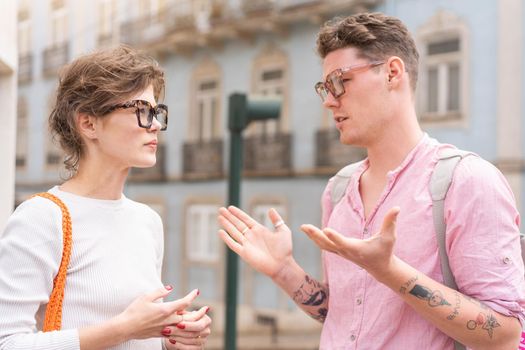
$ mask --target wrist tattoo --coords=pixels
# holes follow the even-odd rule
[[[401,294],[405,294],[407,289],[414,283],[418,280],[418,276],[414,276],[406,282],[400,287],[399,291]]]
[[[298,304],[311,307],[320,306],[314,311],[307,311],[310,316],[323,323],[326,318],[328,310],[327,306],[328,296],[328,290],[326,286],[305,274],[305,280],[297,290],[293,294],[292,299]]]
[[[408,292],[413,295],[422,300],[427,300],[429,306],[434,307],[445,305],[452,305],[444,299],[443,295],[440,291],[436,290],[437,291],[432,291],[425,287],[417,284]]]

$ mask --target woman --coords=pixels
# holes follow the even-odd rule
[[[150,167],[155,165],[158,133],[167,128],[167,106],[155,103],[165,88],[163,73],[154,60],[127,47],[122,46],[110,51],[102,51],[78,58],[63,70],[57,93],[56,104],[49,118],[50,128],[66,154],[65,166],[73,174],[66,182],[48,191],[66,204],[71,215],[72,229],[72,250],[67,272],[61,331],[40,332],[45,311],[61,261],[63,248],[62,227],[62,212],[56,204],[46,198],[34,197],[21,204],[10,218],[0,241],[0,349],[160,349],[201,349],[210,333],[210,318],[206,315],[207,307],[191,312],[185,310],[198,295],[196,289],[183,298],[172,302],[161,302],[173,288],[162,284],[160,276],[163,253],[163,229],[160,217],[147,206],[130,200],[122,194],[130,167]]]

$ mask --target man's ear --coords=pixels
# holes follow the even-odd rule
[[[79,133],[88,139],[97,139],[96,128],[96,117],[83,113],[78,113],[76,117],[77,126]]]
[[[405,71],[405,65],[402,59],[396,56],[392,56],[386,61],[387,82],[390,88],[393,88],[399,85],[399,83],[403,80]]]

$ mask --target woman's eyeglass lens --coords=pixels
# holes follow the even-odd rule
[[[126,109],[127,108],[135,108],[135,114],[136,114],[139,127],[148,129],[152,126],[154,117],[160,124],[160,130],[163,131],[167,129],[168,121],[168,107],[163,104],[158,104],[153,108],[148,101],[140,100],[134,100],[125,103],[116,105],[111,108],[108,113],[120,108]]]

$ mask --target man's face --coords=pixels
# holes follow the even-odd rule
[[[336,99],[330,92],[324,100],[323,105],[332,112],[334,121],[340,133],[340,141],[345,144],[367,147],[379,137],[385,116],[387,100],[386,79],[384,64],[368,65],[371,61],[358,55],[358,50],[353,48],[345,48],[328,53],[323,62],[323,82],[332,73],[338,69],[342,69],[341,79],[345,92]],[[360,68],[354,70],[350,69],[345,72],[345,68],[356,66]]]

